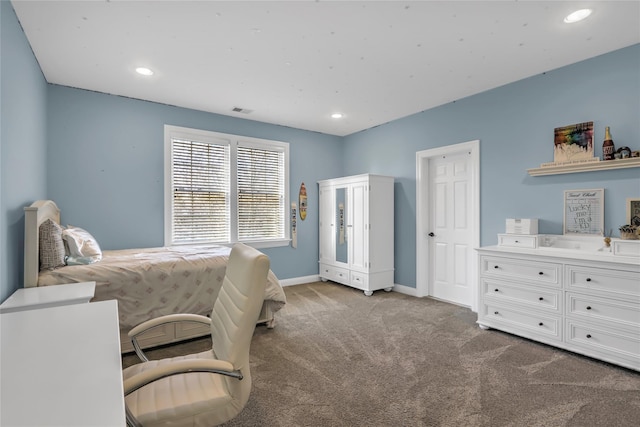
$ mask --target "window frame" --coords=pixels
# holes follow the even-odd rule
[[[236,135],[169,125],[164,125],[164,246],[203,245],[213,244],[227,246],[240,242],[257,248],[280,247],[290,245],[290,202],[289,179],[290,174],[289,161],[289,143],[278,141]],[[230,240],[226,242],[205,241],[191,242],[173,242],[173,156],[172,143],[173,139],[189,140],[204,143],[228,144],[230,150],[229,163],[229,189],[230,201],[229,234]],[[242,240],[238,240],[238,201],[237,150],[239,146],[258,148],[282,152],[284,156],[284,204],[283,208],[284,232],[284,238]]]

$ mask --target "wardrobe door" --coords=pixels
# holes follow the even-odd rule
[[[355,270],[364,272],[368,267],[368,228],[368,182],[356,182],[351,184],[348,198],[349,214],[348,224],[349,236],[351,240],[349,247],[349,267]]]
[[[321,186],[319,189],[319,257],[321,263],[331,263],[335,262],[335,245],[334,234],[335,227],[334,203],[335,195],[332,187],[328,186]]]

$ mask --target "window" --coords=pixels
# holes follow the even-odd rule
[[[257,247],[280,246],[287,245],[289,241],[289,218],[287,212],[289,201],[288,171],[289,165],[287,143],[238,136],[165,125],[165,245],[210,243],[225,244],[237,242],[247,243]]]

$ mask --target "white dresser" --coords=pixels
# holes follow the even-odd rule
[[[575,240],[561,236],[543,235],[532,236],[500,235],[498,246],[479,248],[479,297],[478,324],[483,328],[494,328],[629,368],[640,371],[640,257],[633,255],[633,250],[618,254],[603,245],[603,238]]]
[[[362,290],[368,297],[376,290],[383,289],[390,292],[394,282],[394,177],[366,174],[321,181],[319,183],[319,275],[322,281],[330,280]]]

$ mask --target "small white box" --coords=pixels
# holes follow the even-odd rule
[[[538,219],[506,219],[506,234],[520,234],[531,235],[538,234]]]
[[[640,240],[613,240],[613,254],[620,256],[628,256],[633,257],[640,258]]]

